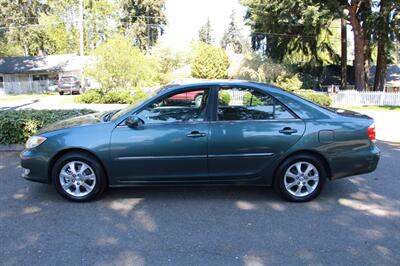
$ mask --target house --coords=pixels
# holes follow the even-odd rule
[[[393,65],[393,64],[387,66],[386,80],[385,89],[386,92],[400,92],[400,65]],[[372,66],[370,69],[370,77],[369,82],[370,86],[373,86],[374,82],[376,66]]]
[[[88,57],[82,57],[72,54],[62,54],[60,55],[30,56],[14,57],[4,57],[0,58],[0,94],[11,94],[35,92],[42,92],[47,90],[52,86],[56,85],[57,80],[60,76],[71,75],[81,76],[81,70],[88,61]]]

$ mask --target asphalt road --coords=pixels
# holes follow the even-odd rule
[[[285,203],[270,189],[245,187],[126,188],[109,190],[104,196],[94,202],[81,204],[68,202],[58,196],[52,186],[32,183],[21,179],[17,153],[0,153],[0,265],[229,265],[299,265],[303,264],[322,265],[400,265],[400,146],[378,143],[383,152],[377,171],[371,174],[328,182],[321,196],[316,200],[307,204]]]

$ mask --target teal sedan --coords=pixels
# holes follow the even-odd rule
[[[27,141],[26,148],[20,155],[24,178],[43,183],[52,183],[61,195],[72,201],[88,201],[99,195],[108,187],[178,185],[242,185],[273,186],[284,199],[297,202],[309,201],[319,195],[326,181],[375,171],[381,154],[375,143],[375,129],[373,119],[355,112],[322,107],[272,85],[241,81],[217,81],[178,85],[170,85],[159,90],[156,95],[140,103],[121,110],[93,114],[65,120],[47,127]],[[187,95],[188,100],[174,101],[177,97],[181,99]],[[191,97],[195,90],[197,98]]]

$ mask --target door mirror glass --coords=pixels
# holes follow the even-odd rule
[[[131,128],[138,128],[142,125],[144,124],[143,120],[138,117],[133,115],[134,116],[129,116],[125,121],[125,125],[126,125]]]

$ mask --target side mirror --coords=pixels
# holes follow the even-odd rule
[[[125,125],[126,125],[131,128],[138,128],[145,123],[144,122],[141,118],[140,118],[136,116],[132,115],[134,116],[129,116],[125,121]]]

